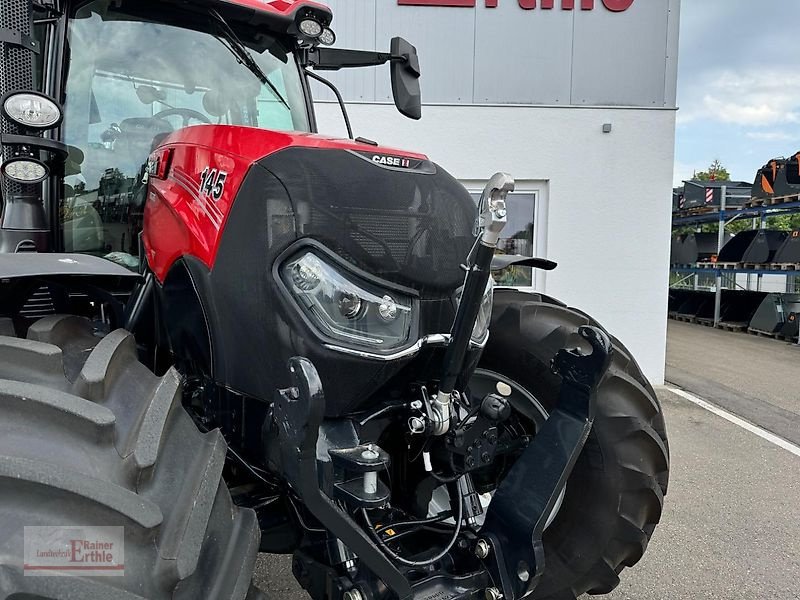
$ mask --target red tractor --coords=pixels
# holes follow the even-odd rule
[[[656,395],[627,350],[587,315],[546,296],[493,285],[492,270],[556,267],[547,260],[496,254],[514,181],[502,173],[491,178],[477,207],[463,186],[427,157],[359,139],[331,139],[317,134],[309,81],[324,81],[316,71],[390,64],[395,104],[408,117],[420,118],[419,65],[415,47],[396,37],[387,53],[336,49],[330,9],[306,0],[4,0],[0,20],[1,187],[0,262],[0,598],[261,598],[251,581],[258,552],[292,554],[294,575],[314,600],[573,598],[612,591],[623,568],[639,562],[659,520],[668,480],[668,448],[662,411]],[[117,528],[125,558],[89,538],[94,528]],[[36,545],[46,530],[53,530],[47,552]],[[76,535],[91,553],[75,554]]]

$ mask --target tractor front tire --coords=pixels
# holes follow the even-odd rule
[[[80,599],[207,599],[242,600],[262,597],[250,584],[261,535],[254,512],[235,507],[222,477],[228,447],[219,431],[202,434],[181,405],[181,377],[173,368],[160,379],[138,361],[133,336],[122,329],[101,337],[88,320],[73,316],[49,316],[32,324],[25,339],[15,337],[11,320],[0,318],[0,598]],[[91,577],[73,569],[72,576],[28,576],[22,560],[26,526],[65,527],[122,527],[124,532],[124,576]]]
[[[656,394],[625,347],[613,337],[614,351],[610,368],[598,387],[597,413],[591,434],[567,484],[565,497],[557,515],[544,535],[545,571],[533,597],[542,600],[571,600],[583,594],[607,594],[619,584],[619,574],[624,568],[635,565],[642,557],[661,515],[668,483],[669,453],[663,414]],[[490,340],[481,359],[480,368],[498,373],[524,388],[549,412],[557,406],[561,379],[550,369],[553,357],[583,325],[600,326],[585,314],[546,297],[514,290],[498,289],[495,294]]]

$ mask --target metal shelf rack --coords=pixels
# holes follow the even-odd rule
[[[767,217],[800,213],[800,201],[792,201],[777,204],[747,207],[742,205],[750,202],[751,198],[729,193],[724,185],[721,190],[721,201],[719,211],[691,215],[673,216],[672,228],[718,222],[718,241],[717,252],[720,252],[725,240],[725,230],[732,222],[745,218],[758,219],[760,228],[764,228]],[[800,271],[768,269],[753,269],[722,267],[718,268],[672,267],[671,272],[685,277],[670,285],[673,287],[691,278],[694,278],[694,289],[698,289],[698,279],[702,275],[715,277],[715,300],[714,327],[720,323],[722,296],[724,284],[723,278],[733,278],[733,287],[737,287],[736,275],[742,274],[758,276],[757,286],[760,290],[761,278],[765,275],[778,275],[787,277],[787,289],[794,279],[794,289],[799,289]]]

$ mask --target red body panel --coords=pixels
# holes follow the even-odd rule
[[[150,157],[150,173],[148,194],[144,212],[143,240],[149,265],[158,280],[162,282],[175,261],[186,255],[195,256],[211,269],[214,263],[225,222],[246,174],[255,162],[278,151],[291,147],[350,150],[417,159],[427,159],[424,155],[310,134],[287,133],[237,126],[203,125],[183,129],[170,135]]]
[[[282,16],[289,16],[299,9],[306,7],[321,9],[330,13],[330,8],[321,3],[309,0],[223,0],[228,3],[255,10],[259,12],[266,12],[276,14]]]

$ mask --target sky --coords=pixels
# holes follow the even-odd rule
[[[704,170],[717,157],[728,170],[734,180],[753,181],[757,169],[774,157],[792,155],[800,149],[800,0],[681,0],[681,31],[676,149],[675,183],[691,177],[695,170]]]

